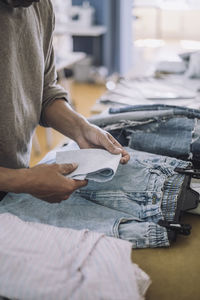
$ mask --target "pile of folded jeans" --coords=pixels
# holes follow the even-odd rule
[[[145,105],[125,106],[118,108],[110,108],[108,113],[96,116],[90,119],[91,122],[111,132],[119,142],[132,148],[138,150],[173,157],[180,159],[192,161],[195,166],[199,166],[200,160],[200,110],[183,107],[161,104],[154,104],[150,105]]]

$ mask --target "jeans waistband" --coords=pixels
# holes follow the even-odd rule
[[[0,191],[0,201],[6,196],[7,192]]]
[[[175,215],[177,206],[178,196],[180,193],[184,179],[184,175],[179,174],[175,174],[172,176],[165,182],[164,187],[164,192],[161,207],[163,215],[165,220],[169,221],[169,222],[174,220]]]

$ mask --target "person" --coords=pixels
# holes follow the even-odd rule
[[[53,128],[77,142],[80,148],[103,148],[114,154],[122,153],[121,163],[128,163],[129,155],[117,141],[110,134],[91,124],[86,119],[71,108],[67,100],[67,93],[61,86],[57,85],[52,40],[55,21],[52,6],[50,0],[0,0],[0,99],[1,103],[0,110],[0,187],[1,199],[6,192],[27,193],[49,202],[59,202],[68,198],[73,191],[86,185],[87,181],[70,179],[65,176],[74,170],[78,166],[74,164],[56,164],[48,165],[42,164],[29,168],[29,164],[31,144],[31,139],[37,124]]]

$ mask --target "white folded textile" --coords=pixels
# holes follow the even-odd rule
[[[86,179],[95,181],[99,182],[103,182],[108,181],[112,179],[118,167],[121,158],[121,154],[112,154],[105,150],[101,149],[82,149],[78,150],[66,151],[61,151],[56,153],[56,163],[62,164],[65,163],[78,163],[78,168],[66,176],[78,180]]]
[[[0,214],[0,296],[11,299],[30,300],[53,300],[57,299],[64,300],[100,300],[105,299],[114,300],[119,299],[128,300],[132,299],[137,300],[142,300],[150,283],[148,275],[142,271],[139,267],[131,262],[131,243],[118,239],[105,236],[103,234],[84,230],[79,231],[65,228],[60,228],[47,225],[22,221],[17,217],[8,213]]]

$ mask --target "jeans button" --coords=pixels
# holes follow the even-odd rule
[[[152,197],[152,204],[156,204],[157,196],[154,194]]]

